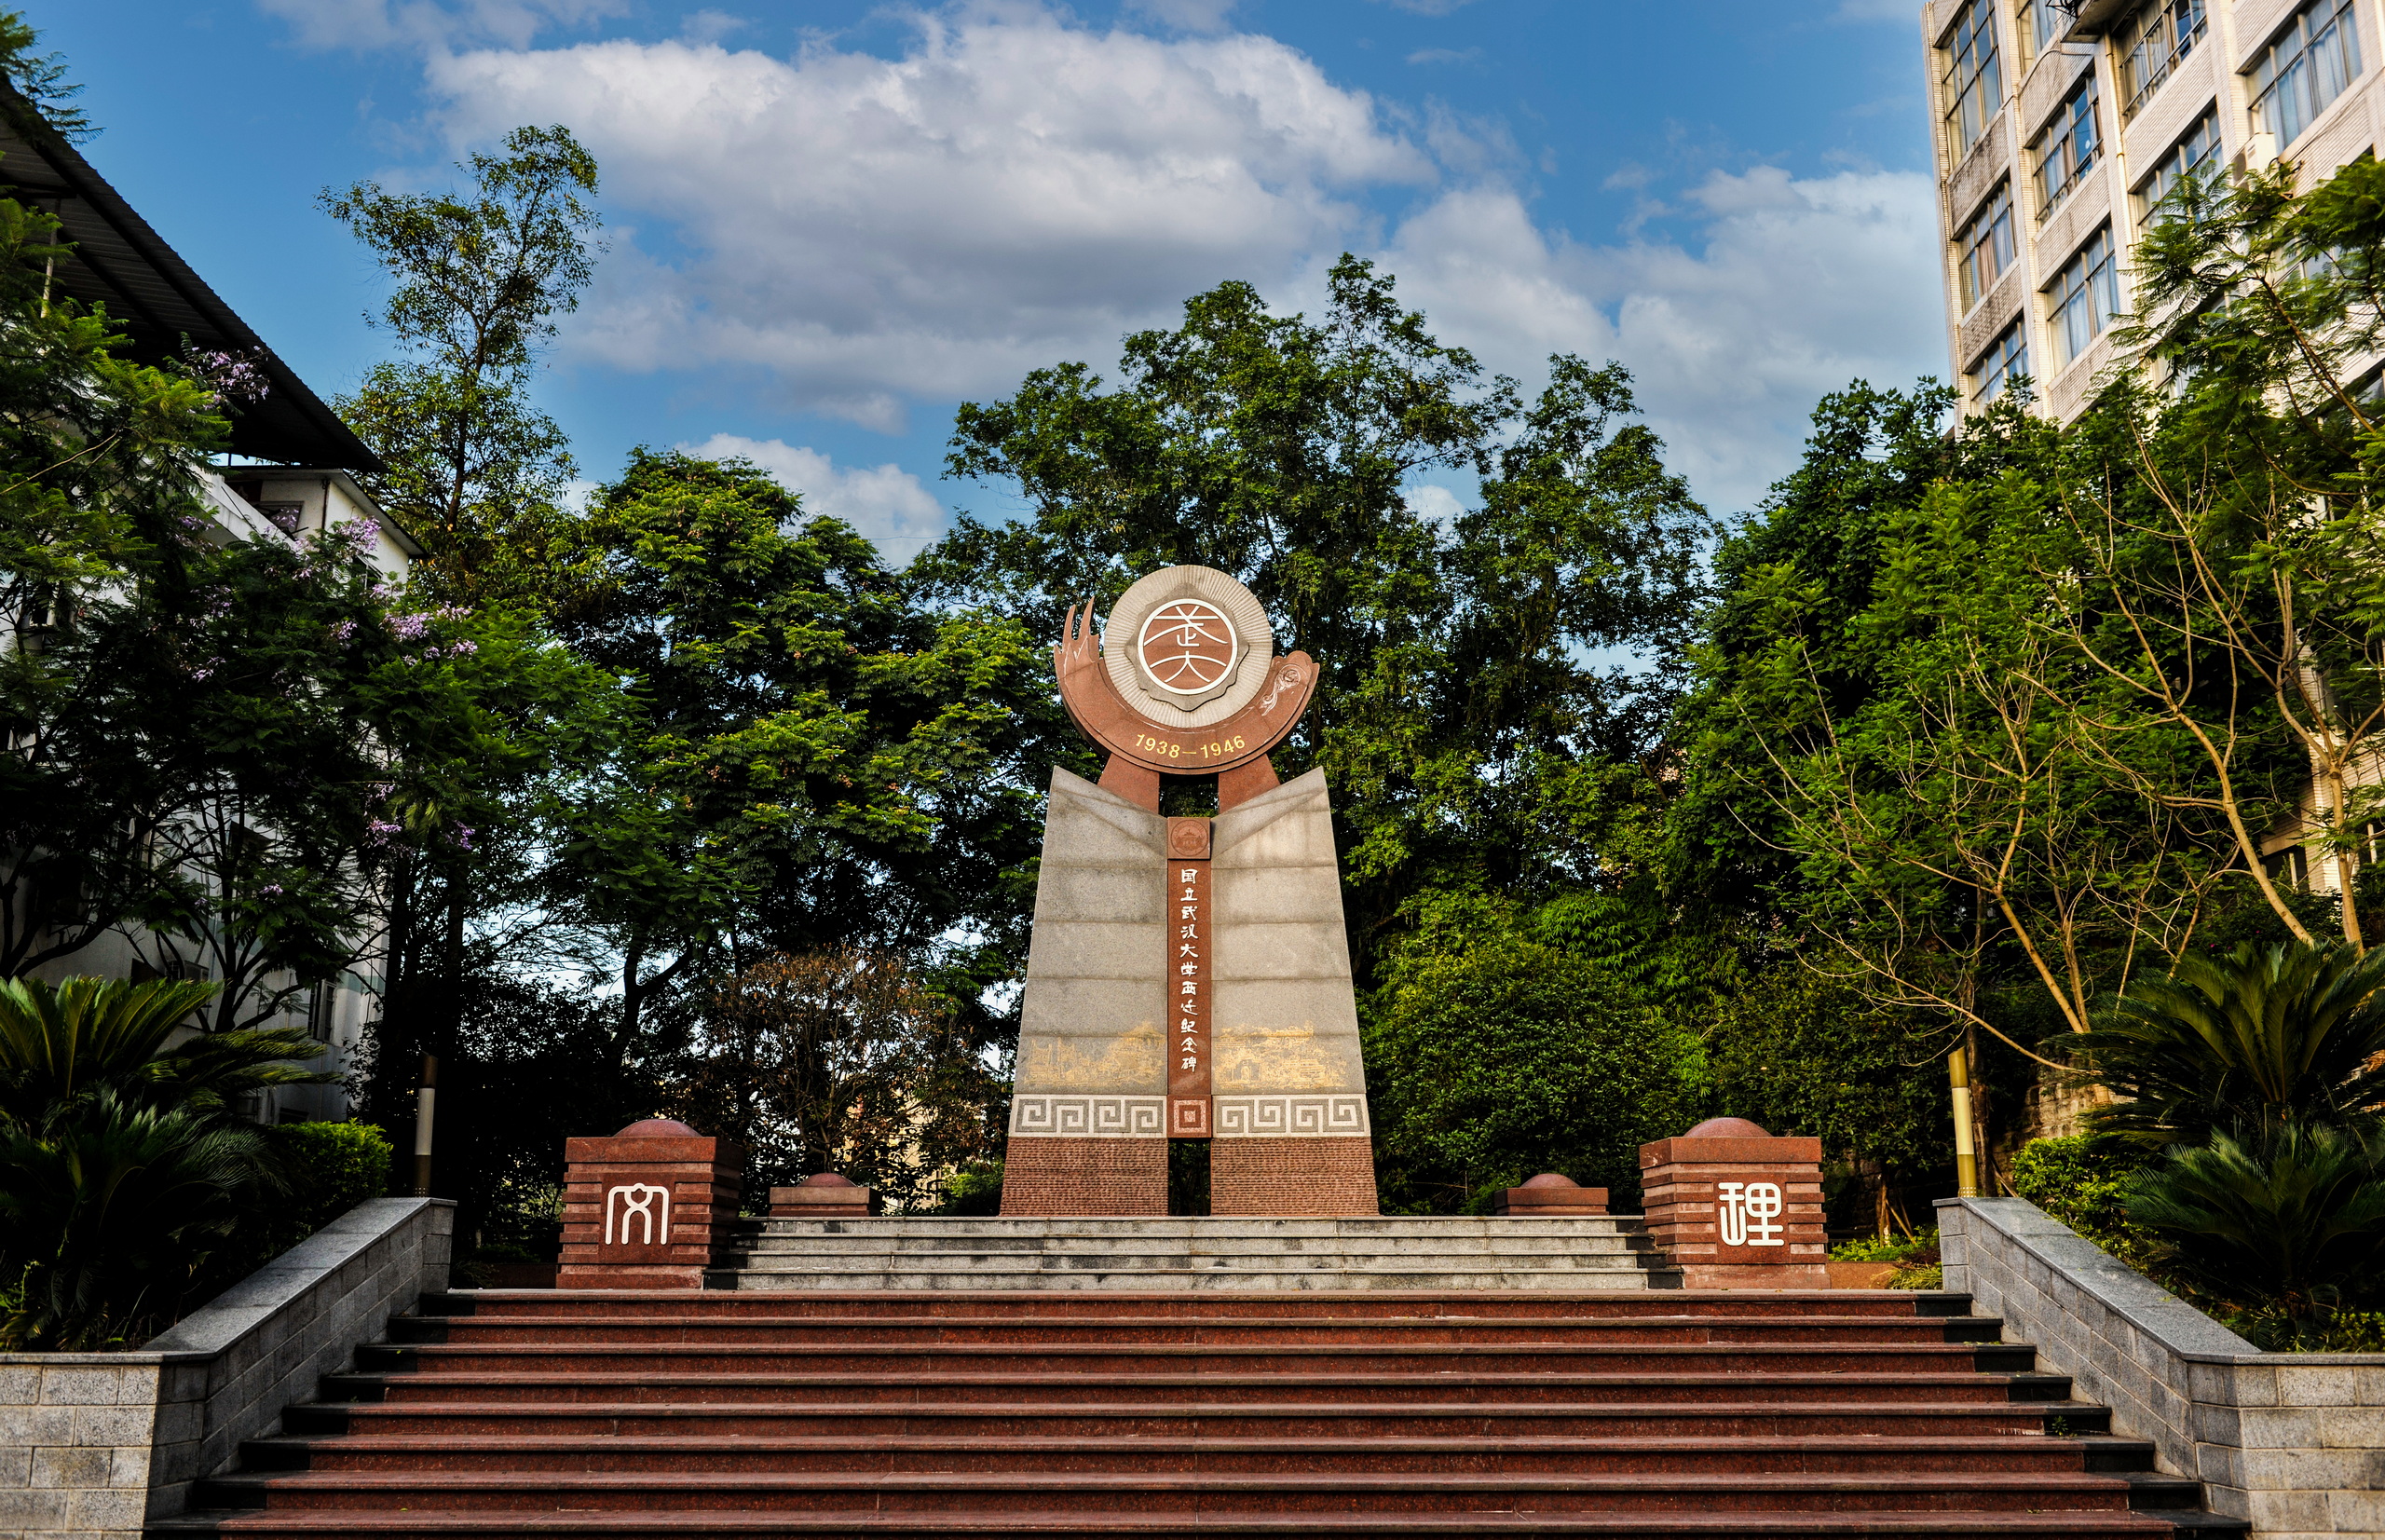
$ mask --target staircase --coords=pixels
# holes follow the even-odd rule
[[[1487,1293],[1063,1289],[840,1292],[811,1284],[675,1294],[496,1291],[434,1297],[310,1404],[288,1409],[282,1435],[248,1443],[240,1471],[202,1484],[203,1511],[152,1524],[149,1534],[651,1540],[720,1535],[904,1540],[984,1535],[1158,1540],[1196,1535],[1730,1537],[1903,1536],[1929,1540],[2243,1533],[2243,1525],[2201,1514],[2196,1483],[2150,1472],[2150,1445],[2106,1436],[2106,1416],[1952,1295],[1521,1289]]]
[[[735,1261],[712,1278],[716,1287],[759,1290],[996,1289],[1204,1289],[1309,1290],[1639,1289],[1679,1287],[1680,1274],[1656,1257],[1640,1218],[1486,1219],[995,1219],[743,1220],[732,1234]]]

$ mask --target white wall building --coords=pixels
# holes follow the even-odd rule
[[[189,267],[70,144],[48,129],[28,104],[0,86],[0,190],[58,216],[73,250],[58,261],[52,279],[59,293],[105,307],[131,338],[134,355],[151,361],[172,357],[185,346],[242,355],[261,369],[270,386],[264,399],[241,409],[233,420],[230,456],[200,475],[210,534],[218,538],[295,540],[307,532],[361,520],[375,525],[370,557],[391,580],[402,579],[420,548],[379,510],[353,477],[382,466],[337,416]],[[381,987],[378,969],[368,961],[334,981],[279,981],[308,986],[284,1014],[283,1024],[306,1026],[332,1050],[315,1067],[348,1071]],[[160,953],[152,937],[113,933],[38,971],[52,979],[77,974],[142,977],[158,973]],[[249,1111],[264,1123],[347,1117],[345,1086],[278,1088]]]
[[[2033,378],[2044,411],[2066,422],[2086,407],[2095,376],[2110,361],[2109,320],[2130,308],[2128,255],[2147,215],[2184,169],[2296,162],[2307,185],[2375,147],[2385,126],[2385,4],[2372,0],[1935,0],[1922,13],[1929,71],[1951,360],[1969,411],[1985,405],[2017,375]]]

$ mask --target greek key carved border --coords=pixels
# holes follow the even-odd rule
[[[1317,1094],[1308,1095],[1234,1097],[1220,1096],[1213,1098],[1215,1131],[1218,1138],[1362,1137],[1371,1134],[1366,1097],[1359,1094]]]
[[[1166,1135],[1166,1097],[1159,1096],[1015,1095],[1009,1128],[1010,1137],[1101,1137],[1165,1138]]]

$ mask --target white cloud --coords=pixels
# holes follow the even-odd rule
[[[1163,39],[1071,26],[1042,8],[920,20],[918,42],[897,61],[815,47],[789,60],[675,41],[433,56],[427,67],[460,140],[485,140],[522,121],[564,121],[599,157],[612,202],[670,222],[675,252],[666,262],[618,239],[573,344],[582,357],[629,370],[743,364],[775,375],[791,404],[892,429],[908,396],[949,397],[1002,388],[1027,368],[1065,357],[1112,357],[1120,332],[1165,318],[1184,297],[1235,275],[1268,284],[1316,251],[1365,240],[1370,225],[1356,194],[1436,174],[1426,154],[1383,128],[1367,94],[1336,88],[1300,52],[1264,36]]]
[[[1467,342],[1494,365],[1532,378],[1545,354],[1573,350],[1595,361],[1615,356],[1633,367],[1642,403],[1669,444],[1669,459],[1720,508],[1744,508],[1792,464],[1815,400],[1859,375],[1896,387],[1945,369],[1931,183],[1919,173],[1848,172],[1808,180],[1765,168],[1742,174],[1715,173],[1686,198],[1702,238],[1691,244],[1643,238],[1615,246],[1581,245],[1537,229],[1514,192],[1491,184],[1448,194],[1399,229],[1384,262],[1401,277],[1403,295],[1428,309],[1440,334]]]
[[[679,445],[682,451],[705,459],[743,458],[754,462],[784,486],[801,496],[805,511],[842,519],[879,545],[891,563],[906,563],[943,531],[946,515],[932,493],[913,475],[890,463],[872,468],[838,469],[828,457],[808,447],[790,445],[778,439],[762,440],[717,432],[702,443]]]
[[[1627,361],[1676,462],[1718,507],[1743,507],[1792,461],[1814,400],[1857,375],[1897,385],[1944,368],[1930,184],[1920,174],[1851,171],[1801,180],[1777,169],[1715,175],[1688,194],[1644,191],[1642,219],[1611,243],[1586,242],[1535,223],[1500,124],[1460,122],[1438,109],[1394,116],[1275,39],[1247,35],[1163,38],[1082,27],[1031,3],[919,19],[916,41],[895,60],[814,45],[788,60],[684,40],[430,54],[427,68],[458,141],[483,143],[520,121],[564,121],[598,154],[615,221],[613,249],[566,344],[579,361],[633,372],[680,370],[776,391],[780,404],[895,430],[910,404],[1006,393],[1028,369],[1071,358],[1107,365],[1124,331],[1170,320],[1183,298],[1233,276],[1251,279],[1280,306],[1315,305],[1323,266],[1345,247],[1376,256],[1444,337],[1531,381],[1550,351]],[[1370,209],[1403,198],[1414,206],[1387,230]]]
[[[1483,49],[1479,46],[1459,49],[1438,48],[1421,49],[1407,55],[1405,61],[1411,65],[1421,65],[1441,63],[1469,63],[1479,61],[1483,56]]]

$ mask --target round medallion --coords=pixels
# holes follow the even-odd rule
[[[1228,680],[1240,658],[1241,645],[1233,623],[1220,609],[1204,600],[1181,596],[1158,605],[1144,622],[1137,638],[1137,653],[1143,671],[1154,685],[1172,695],[1190,699],[1209,696]]]
[[[1103,662],[1118,693],[1152,720],[1173,729],[1203,727],[1224,720],[1264,689],[1274,647],[1265,611],[1247,587],[1220,571],[1183,565],[1149,574],[1129,586],[1111,609],[1104,626]]]

